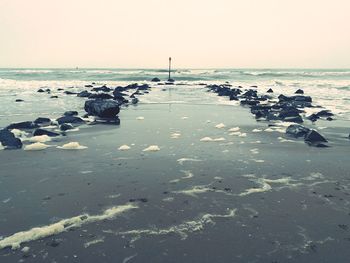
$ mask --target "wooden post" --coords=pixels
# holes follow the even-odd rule
[[[171,78],[171,57],[169,57],[169,75],[168,80],[172,79]]]

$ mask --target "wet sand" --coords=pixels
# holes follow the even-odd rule
[[[345,138],[348,122],[317,122],[318,126],[328,126],[322,132],[330,142],[330,148],[315,148],[307,146],[302,140],[291,139],[278,131],[263,131],[268,128],[267,123],[256,121],[244,106],[191,103],[182,103],[177,100],[184,96],[180,88],[173,88],[171,98],[177,103],[142,104],[124,109],[120,112],[121,126],[103,125],[81,126],[79,131],[46,144],[61,145],[76,141],[89,148],[80,150],[64,150],[51,147],[41,151],[0,151],[0,219],[2,242],[15,233],[53,224],[62,220],[82,215],[97,216],[102,220],[89,221],[69,227],[54,235],[23,243],[19,249],[13,251],[10,247],[0,250],[0,262],[219,262],[348,262],[350,236],[348,227],[350,202],[349,161],[349,140]],[[101,217],[108,208],[132,204],[132,209],[110,217]],[[201,90],[187,96],[211,96]],[[157,145],[160,151],[142,151],[151,145]],[[131,149],[123,151],[117,149],[123,145],[128,145]],[[208,136],[214,141],[200,141]]]

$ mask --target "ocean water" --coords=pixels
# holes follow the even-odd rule
[[[239,86],[248,87],[252,85],[257,85],[259,92],[265,92],[268,88],[272,88],[276,93],[293,94],[296,89],[300,88],[304,90],[306,95],[311,95],[315,103],[330,110],[338,115],[338,118],[350,120],[350,69],[176,69],[172,71],[172,77],[179,83],[185,84],[184,89],[197,84],[204,83],[221,83],[228,82],[234,86]],[[48,69],[3,69],[0,69],[0,95],[6,108],[6,97],[10,103],[15,95],[22,94],[20,95],[30,97],[33,91],[41,87],[55,88],[64,87],[74,87],[82,89],[83,85],[93,82],[111,85],[121,85],[134,82],[149,82],[152,78],[157,77],[163,80],[167,80],[168,74],[167,69]],[[0,116],[16,114],[22,114],[9,105],[6,113],[0,111]],[[159,102],[158,99],[153,102]]]

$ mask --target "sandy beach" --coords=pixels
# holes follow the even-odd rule
[[[304,126],[319,130],[328,140],[328,148],[309,147],[302,139],[292,138],[285,133],[288,123],[256,120],[248,107],[208,91],[207,87],[199,85],[152,85],[150,92],[138,97],[140,103],[121,107],[119,115],[121,125],[105,124],[84,124],[62,136],[54,137],[44,143],[48,148],[38,151],[22,150],[0,150],[0,203],[1,225],[0,252],[1,262],[193,262],[200,258],[200,262],[343,262],[348,256],[349,235],[348,230],[350,195],[348,121],[344,119],[332,121],[320,120],[315,123],[305,122]],[[65,96],[79,107],[69,107],[83,115],[84,98]],[[70,142],[78,142],[80,149],[69,149]],[[49,117],[60,117],[54,111]],[[1,119],[3,125],[8,119]]]

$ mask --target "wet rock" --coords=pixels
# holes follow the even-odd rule
[[[321,111],[317,113],[316,112],[316,116],[321,117],[330,117],[335,115],[328,110],[323,110]]]
[[[54,95],[54,96],[49,97],[51,98],[58,98],[58,96]]]
[[[86,112],[90,115],[97,116],[103,118],[115,118],[117,114],[118,114],[120,110],[119,103],[115,101],[111,100],[89,100],[85,102],[84,108]]]
[[[39,127],[39,125],[31,121],[27,121],[23,122],[15,123],[9,125],[8,127],[7,125],[7,129],[34,129]]]
[[[273,90],[270,88],[265,92],[269,93],[273,93]]]
[[[57,91],[63,91],[65,89],[61,88],[58,88]]]
[[[139,99],[137,98],[132,98],[131,103],[133,104],[137,104],[139,101]]]
[[[298,89],[295,93],[296,94],[304,94],[304,91],[302,89]]]
[[[79,97],[88,97],[93,94],[85,90],[83,91],[82,91],[76,95]]]
[[[64,91],[65,94],[70,95],[76,95],[77,93],[76,92],[68,91]]]
[[[14,134],[7,129],[4,129],[0,130],[0,141],[2,145],[3,146],[7,148],[5,149],[18,149],[22,148],[22,144],[21,140],[15,137]]]
[[[238,95],[232,94],[231,94],[229,98],[232,102],[232,100],[238,101],[240,99],[236,96]]]
[[[118,91],[114,90],[113,95],[115,100],[119,102],[119,104],[122,104],[130,102],[128,100],[124,98],[124,94]]]
[[[60,129],[61,131],[65,131],[69,130],[74,129],[74,126],[73,125],[68,123],[63,123],[65,124],[60,125]]]
[[[319,118],[316,114],[312,114],[306,118],[313,122],[317,121]]]
[[[16,99],[15,102],[23,102],[25,100],[21,99]]]
[[[327,117],[326,120],[328,121],[330,121],[335,120],[331,117]]]
[[[38,124],[42,126],[47,125],[49,125],[51,123],[51,119],[43,117],[40,117],[35,120],[34,121],[35,124]]]
[[[94,86],[90,84],[89,84],[84,86],[87,88],[92,88]]]
[[[301,125],[297,124],[292,124],[294,125],[290,125],[286,130],[286,134],[290,135],[291,136],[296,138],[303,137],[311,130]]]
[[[77,116],[78,114],[78,112],[76,111],[67,111],[62,115],[67,116]]]
[[[55,133],[57,132],[52,132],[44,129],[38,128],[40,129],[36,129],[33,133],[33,136],[39,136],[46,135],[50,137],[56,137],[60,135],[61,134]]]
[[[255,106],[260,103],[259,101],[251,100],[241,100],[240,103],[242,105]]]
[[[307,134],[305,135],[304,140],[306,143],[312,146],[321,147],[328,147],[324,144],[322,143],[327,142],[328,142],[323,136],[316,131],[314,130],[309,130]]]
[[[113,96],[109,95],[111,94],[105,93],[99,93],[93,94],[94,93],[90,94],[88,98],[91,99],[113,99]]]
[[[303,120],[301,116],[299,114],[298,116],[286,117],[283,119],[284,121],[288,122],[303,123]]]
[[[85,123],[83,122],[85,121],[80,118],[75,116],[64,116],[62,117],[61,117],[56,120],[60,125],[64,123],[79,124]]]
[[[156,77],[151,80],[153,82],[160,82],[160,79]]]
[[[109,92],[113,90],[105,85],[104,85],[100,87],[96,87],[92,89],[92,91],[101,92]]]
[[[41,93],[46,92],[44,90],[40,88],[40,89],[37,90],[37,92]]]
[[[167,80],[167,82],[172,83],[176,82],[175,81],[174,79],[170,78]]]

